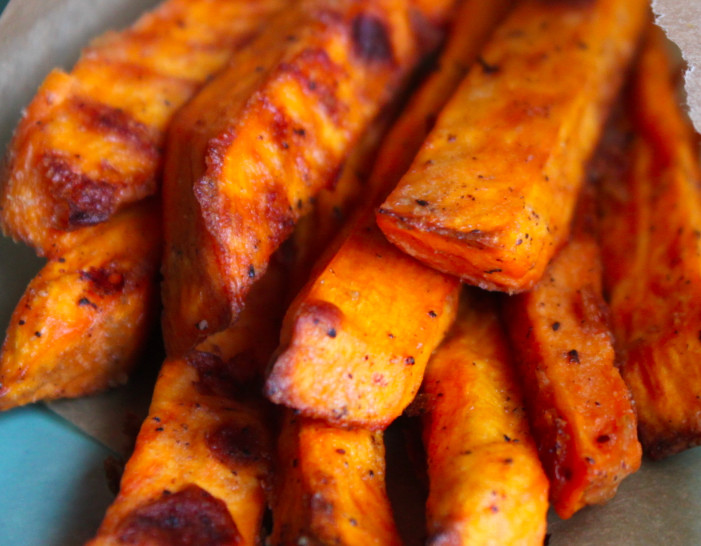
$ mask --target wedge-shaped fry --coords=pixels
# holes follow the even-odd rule
[[[154,405],[138,439],[138,447],[127,468],[121,492],[100,530],[96,544],[111,544],[123,537],[144,540],[139,529],[125,531],[135,519],[143,519],[145,514],[156,535],[169,544],[178,544],[178,532],[160,527],[153,514],[158,512],[168,515],[190,510],[191,498],[214,496],[206,504],[215,506],[222,500],[236,527],[216,526],[208,536],[199,528],[188,529],[182,540],[189,544],[214,542],[237,543],[241,534],[244,544],[253,544],[265,501],[260,489],[267,485],[268,423],[263,422],[262,401],[254,396],[241,396],[242,392],[257,393],[264,368],[277,344],[282,316],[296,285],[297,270],[308,270],[305,261],[319,252],[319,248],[340,228],[342,222],[332,219],[334,209],[347,214],[362,186],[354,170],[365,164],[372,156],[386,122],[376,122],[348,161],[354,168],[344,170],[335,189],[325,191],[313,214],[308,216],[307,230],[297,229],[292,239],[294,247],[282,249],[276,254],[266,272],[249,292],[245,308],[234,326],[207,338],[186,360],[170,360],[165,363],[154,394]],[[244,422],[241,434],[225,431],[221,433],[226,446],[212,446],[211,440],[217,433],[211,428],[218,422],[228,422],[235,415],[234,424]],[[264,438],[263,460],[249,461],[248,456],[233,458],[239,451],[245,454],[258,447],[258,436]],[[186,492],[179,496],[171,495],[164,504],[153,500],[160,498],[162,484]],[[222,450],[233,456],[224,470],[218,455]],[[176,456],[177,464],[155,465],[152,461]],[[230,491],[238,482],[230,476],[232,471],[243,476],[243,487]],[[154,425],[165,429],[159,434],[153,434]],[[174,428],[181,431],[176,434],[163,435]],[[183,373],[185,380],[176,377]],[[229,521],[222,513],[222,521]]]
[[[594,196],[591,187],[586,187],[577,210],[571,238],[549,266],[543,279],[529,292],[510,298],[504,302],[504,310],[520,374],[524,383],[529,414],[544,467],[551,481],[551,501],[561,518],[567,518],[585,505],[602,503],[614,496],[622,479],[640,467],[641,447],[637,439],[636,420],[630,393],[614,363],[613,338],[608,323],[608,310],[602,296],[602,270],[600,252],[593,229]]]
[[[611,171],[602,180],[601,193],[603,217],[600,226],[607,286],[622,375],[632,392],[638,417],[640,438],[647,453],[654,458],[661,458],[701,443],[701,343],[698,338],[701,327],[701,209],[698,186],[701,176],[695,140],[677,102],[661,35],[649,35],[635,75],[630,100],[637,135],[623,139],[629,156],[628,169]]]
[[[109,222],[82,230],[78,247],[47,263],[29,285],[13,314],[0,356],[0,410],[40,400],[79,396],[124,383],[153,326],[158,298],[157,278],[158,260],[161,250],[161,230],[158,204],[149,199],[116,215]]]
[[[234,49],[251,38],[268,16],[286,5],[285,0],[169,0],[124,31],[107,33],[87,47],[70,75],[57,69],[49,75],[28,107],[15,135],[9,151],[9,167],[0,189],[0,219],[5,232],[34,246],[40,254],[56,257],[52,244],[62,231],[103,221],[124,205],[154,193],[157,188],[166,128],[173,114],[206,79],[223,67]]]
[[[498,31],[443,113],[405,176],[379,209],[378,224],[390,241],[425,263],[486,289],[515,292],[530,288],[540,277],[556,250],[566,241],[577,192],[583,178],[583,165],[598,139],[608,106],[619,88],[648,12],[648,0],[592,0],[587,2],[527,0],[519,4]]]
[[[322,422],[295,415],[288,409],[278,444],[279,472],[273,498],[273,530],[269,542],[275,546],[306,544],[369,545],[400,545],[401,541],[393,519],[391,506],[385,489],[385,452],[382,433],[359,429],[336,428]]]
[[[463,294],[459,316],[448,336],[428,363],[423,389],[428,410],[424,418],[424,440],[427,453],[430,490],[427,506],[429,538],[427,543],[436,546],[512,544],[517,545],[541,545],[544,539],[548,504],[548,481],[539,461],[537,449],[529,428],[521,390],[494,302],[489,296],[468,289]]]
[[[160,373],[149,414],[140,431],[135,450],[125,469],[118,497],[109,509],[92,545],[126,544],[213,545],[257,545],[265,502],[265,483],[270,472],[271,442],[261,401],[234,399],[237,392],[235,381],[228,373],[229,365],[217,357],[203,352],[192,352],[186,358],[166,360]]]
[[[457,309],[458,281],[428,268],[398,250],[386,241],[375,225],[370,202],[367,209],[321,261],[316,272],[288,310],[281,336],[282,352],[274,364],[265,387],[272,401],[293,407],[310,416],[373,428],[384,427],[400,414],[418,392],[427,360],[451,323]],[[428,127],[450,95],[508,3],[467,1],[461,9],[435,71],[411,100],[407,108],[390,132],[378,155],[368,186],[374,201],[388,191],[409,165]]]
[[[352,145],[384,104],[391,99],[425,47],[424,33],[416,31],[415,20],[422,15],[406,0],[300,0],[273,20],[262,34],[232,59],[230,66],[181,111],[170,134],[164,186],[166,247],[164,266],[164,331],[179,333],[167,347],[169,354],[181,354],[211,333],[227,328],[239,313],[250,285],[265,271],[270,256],[287,236],[300,216],[310,209],[310,201],[322,187],[329,186]],[[452,2],[443,0],[445,13]]]

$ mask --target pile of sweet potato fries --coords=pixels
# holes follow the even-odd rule
[[[25,111],[9,149],[0,189],[0,220],[5,233],[30,245],[49,261],[28,286],[11,319],[0,357],[0,410],[44,400],[87,395],[125,382],[160,315],[167,356],[118,494],[91,544],[241,545],[402,544],[385,483],[384,430],[409,408],[421,417],[427,469],[426,544],[543,544],[549,504],[564,518],[613,497],[622,479],[639,468],[643,452],[659,459],[701,443],[701,227],[699,144],[676,97],[676,65],[643,0],[167,0],[128,29],[104,35],[90,44],[70,73],[53,70]]]

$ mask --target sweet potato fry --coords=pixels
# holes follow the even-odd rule
[[[28,107],[17,129],[9,151],[8,169],[0,188],[0,221],[5,232],[35,247],[40,254],[55,258],[58,254],[53,244],[63,231],[104,221],[124,205],[154,193],[157,189],[166,128],[174,112],[213,74],[223,67],[234,49],[251,38],[268,16],[287,4],[284,0],[169,0],[124,31],[107,33],[87,47],[70,74],[56,70],[49,75]]]
[[[491,298],[472,289],[464,292],[458,319],[444,342],[429,361],[422,390],[428,410],[424,417],[424,440],[427,452],[430,487],[427,509],[429,543],[433,546],[483,545],[541,545],[544,539],[548,504],[548,485],[528,423],[520,384],[513,366],[495,304]]]
[[[127,544],[212,545],[257,545],[265,502],[265,484],[270,472],[271,439],[265,423],[265,411],[259,402],[244,399],[227,371],[229,366],[219,358],[204,352],[192,352],[186,358],[166,360],[160,373],[149,414],[140,431],[135,450],[125,469],[118,497],[112,505],[91,545]]]
[[[80,230],[79,247],[47,263],[29,285],[13,314],[0,355],[0,410],[40,400],[45,400],[89,394],[124,382],[153,327],[158,299],[157,277],[158,261],[161,250],[161,229],[158,202],[148,199],[116,215],[108,222]],[[78,231],[71,237],[78,240]]]
[[[278,445],[278,453],[280,473],[273,497],[273,531],[269,542],[274,546],[306,544],[369,545],[400,545],[401,541],[393,520],[392,511],[385,489],[385,465],[382,433],[359,429],[336,428],[322,422],[294,415],[291,410],[287,410]]]
[[[648,36],[634,77],[630,97],[630,114],[636,134],[624,136],[623,156],[628,153],[628,165],[604,175],[601,185],[602,218],[600,227],[607,287],[622,376],[632,391],[638,417],[640,439],[647,454],[654,458],[661,458],[701,443],[701,369],[698,365],[701,354],[701,265],[700,261],[701,205],[699,201],[700,168],[695,138],[677,102],[660,31]]]
[[[388,244],[374,224],[370,202],[348,231],[318,265],[316,272],[288,310],[281,335],[281,351],[266,382],[266,391],[271,400],[296,408],[308,416],[373,428],[385,427],[400,414],[418,391],[428,357],[440,341],[453,319],[457,307],[458,285],[456,280],[425,267]],[[508,2],[480,2],[469,0],[461,9],[436,70],[412,99],[383,144],[368,184],[370,194],[377,198],[389,190],[410,162],[428,128],[427,121],[435,117],[501,14],[505,12]]]
[[[406,0],[300,0],[275,18],[249,46],[233,57],[230,66],[179,113],[170,134],[164,186],[165,237],[164,330],[172,342],[167,345],[168,354],[181,354],[211,333],[224,329],[238,316],[248,289],[266,269],[271,254],[290,233],[296,221],[307,211],[316,192],[329,185],[352,145],[384,104],[392,98],[425,47],[424,33],[416,30],[415,20],[422,15]],[[451,1],[441,0],[446,13]]]
[[[583,176],[583,165],[595,145],[610,102],[619,88],[648,12],[648,0],[543,1],[527,0],[518,5],[497,32],[442,114],[407,173],[378,210],[377,222],[389,240],[424,263],[486,289],[516,292],[530,288],[540,277],[555,252],[567,239],[569,224]]]
[[[614,496],[623,478],[638,469],[641,459],[641,446],[637,439],[636,420],[630,393],[614,363],[613,337],[608,322],[608,310],[602,296],[602,270],[600,252],[593,226],[594,195],[590,187],[586,187],[577,210],[571,237],[546,270],[546,274],[531,291],[504,300],[504,311],[526,395],[528,410],[542,461],[551,483],[551,500],[560,517],[567,518],[585,505],[603,503]]]
[[[335,188],[323,191],[313,213],[306,217],[306,229],[297,228],[292,238],[293,247],[280,249],[273,258],[266,272],[254,285],[248,295],[245,308],[234,326],[209,337],[197,347],[198,351],[181,360],[166,360],[156,386],[153,406],[138,438],[137,448],[128,465],[120,494],[101,528],[95,544],[111,544],[123,537],[144,540],[138,529],[128,530],[135,519],[143,519],[144,510],[153,525],[155,534],[168,543],[177,543],[177,537],[158,523],[152,515],[159,510],[167,515],[188,509],[191,497],[213,495],[213,506],[222,500],[235,524],[226,532],[226,526],[212,528],[212,536],[195,534],[206,531],[188,528],[190,543],[203,543],[209,540],[248,544],[254,544],[265,500],[261,491],[269,486],[270,424],[263,421],[268,413],[257,395],[242,396],[242,392],[257,393],[264,369],[277,344],[280,326],[286,305],[297,287],[294,279],[301,275],[297,270],[307,271],[306,261],[317,254],[322,246],[343,225],[334,210],[344,215],[350,211],[362,186],[355,169],[362,169],[374,154],[387,121],[377,120],[352,154]],[[229,470],[222,470],[221,447],[212,446],[213,428],[217,422],[230,422],[233,415],[233,429],[219,433],[225,442],[224,449],[230,456],[263,446],[262,459],[252,462],[247,456],[228,459]],[[178,489],[187,492],[174,499],[169,497],[167,508],[157,508],[164,483],[172,491]],[[177,464],[160,466],[151,463],[163,457],[176,459]],[[232,488],[238,482],[230,476],[232,471],[242,476],[244,487]],[[192,381],[194,372],[195,386],[177,377],[179,373]],[[237,423],[242,423],[242,434],[236,433]],[[153,434],[154,426],[163,428],[160,434]],[[178,429],[177,435],[166,433]]]

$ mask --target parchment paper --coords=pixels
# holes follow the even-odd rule
[[[685,77],[685,82],[690,110],[690,115],[697,131],[701,133],[701,0],[653,0],[653,10],[655,11],[657,23],[664,28],[670,38],[680,47],[682,54],[688,65]]]
[[[0,19],[0,149],[4,150],[23,106],[28,102],[48,71],[55,66],[70,67],[77,57],[80,49],[93,36],[108,28],[120,28],[136,18],[139,13],[156,4],[156,0],[12,0]],[[641,471],[624,481],[616,498],[606,506],[585,509],[566,522],[551,514],[549,528],[551,546],[689,545],[701,544],[701,456],[701,450],[695,448],[661,463],[645,463]],[[125,454],[129,446],[123,429],[131,423],[137,423],[146,410],[153,373],[152,369],[137,374],[135,383],[140,386],[118,390],[108,394],[77,401],[67,401],[51,404],[52,409],[118,453]],[[687,81],[689,102],[697,129],[701,129],[701,72],[697,68],[701,63],[701,0],[653,0],[658,19],[680,46],[689,66]],[[25,286],[42,264],[31,251],[0,236],[0,332],[5,330],[11,313]],[[154,349],[149,358],[154,369],[157,364],[158,350]]]

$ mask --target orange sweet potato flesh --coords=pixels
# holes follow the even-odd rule
[[[602,221],[600,226],[607,286],[622,375],[632,392],[638,416],[640,439],[647,454],[654,458],[661,458],[701,443],[701,369],[698,365],[701,354],[701,264],[700,259],[701,205],[699,201],[699,182],[701,178],[696,140],[677,102],[662,36],[650,34],[635,73],[629,100],[634,135],[624,134],[622,155],[628,158],[627,164],[603,177],[601,188]]]
[[[593,226],[594,195],[588,186],[580,200],[571,237],[549,266],[543,279],[529,292],[512,297],[504,302],[504,311],[521,377],[524,383],[529,413],[543,464],[551,482],[551,501],[560,517],[567,518],[586,505],[603,503],[614,496],[622,479],[639,468],[642,450],[637,438],[636,417],[630,393],[614,363],[613,337],[608,322],[608,309],[602,296],[602,269],[600,252]]]
[[[106,33],[83,51],[81,58],[70,73],[57,70],[51,72],[26,110],[9,149],[7,170],[0,186],[0,220],[6,233],[31,245],[42,255],[57,257],[51,244],[64,231],[104,221],[125,205],[155,193],[159,182],[166,128],[173,114],[206,80],[223,67],[234,49],[251,38],[268,16],[286,5],[285,0],[168,0],[124,31]]]
[[[150,410],[138,436],[135,450],[126,466],[118,495],[108,512],[92,544],[150,543],[147,538],[158,544],[257,544],[268,490],[272,484],[271,469],[273,452],[270,408],[258,393],[263,371],[276,345],[280,324],[287,300],[289,263],[276,259],[249,294],[246,307],[236,325],[209,338],[182,359],[166,359],[157,381]],[[169,527],[166,516],[180,513],[184,515],[183,534]],[[210,521],[211,526],[197,525],[198,521]],[[197,498],[204,498],[208,501],[196,505]]]
[[[265,504],[265,483],[269,478],[271,458],[271,437],[266,425],[266,413],[260,401],[248,400],[237,391],[235,381],[228,373],[231,365],[208,353],[192,352],[186,358],[166,360],[161,370],[148,416],[141,427],[135,448],[122,477],[119,494],[107,512],[95,538],[89,544],[93,546],[117,544],[220,545],[257,545]]]
[[[49,261],[29,285],[12,316],[0,356],[0,406],[2,410],[36,401],[84,395],[124,383],[153,327],[158,299],[157,275],[161,244],[160,215],[157,202],[149,199],[119,213],[105,223],[81,230],[80,235],[72,237],[78,246],[55,260]]]
[[[479,65],[475,65],[439,118],[409,170],[378,210],[377,223],[390,241],[408,253],[431,266],[485,289],[516,292],[530,288],[542,275],[550,259],[567,238],[570,221],[584,173],[583,165],[595,146],[610,103],[619,88],[648,12],[647,0],[611,0],[565,1],[526,0],[517,6],[481,53]]]
[[[273,498],[273,529],[269,542],[274,546],[295,546],[299,544],[376,545],[400,545],[401,541],[393,520],[392,511],[385,487],[385,452],[382,433],[359,429],[336,428],[325,423],[295,415],[288,409],[278,442],[278,476]]]
[[[427,505],[428,545],[440,546],[512,544],[525,546],[543,544],[548,506],[548,480],[540,463],[523,404],[523,395],[494,302],[489,296],[466,290],[463,295],[459,315],[447,338],[429,361],[422,390],[428,410],[424,417],[424,440],[427,454],[430,489]]]
[[[120,494],[104,522],[93,544],[117,544],[121,536],[143,541],[150,532],[164,543],[177,544],[178,537],[168,533],[168,529],[129,530],[145,510],[153,512],[163,496],[162,487],[187,491],[183,496],[170,501],[170,511],[189,510],[191,491],[210,494],[227,508],[234,525],[226,532],[216,528],[214,534],[189,536],[190,543],[218,543],[219,537],[224,543],[255,544],[267,495],[262,494],[272,485],[268,465],[272,456],[270,445],[271,419],[257,394],[264,370],[277,344],[282,316],[299,277],[309,269],[305,262],[318,254],[319,250],[342,225],[342,218],[350,212],[363,186],[356,171],[364,169],[374,153],[387,121],[377,120],[352,154],[334,189],[322,191],[313,212],[305,218],[306,226],[298,225],[289,246],[276,253],[266,272],[254,285],[248,295],[245,308],[234,326],[208,337],[184,360],[166,360],[156,386],[153,406],[138,438],[136,450],[127,467]],[[234,428],[218,433],[227,444],[223,449],[231,455],[261,448],[259,460],[238,456],[224,462],[218,455],[222,446],[212,448],[213,428],[229,421]],[[174,458],[178,464],[158,465],[153,461]],[[231,475],[232,471],[242,477],[238,483]],[[165,429],[158,434],[154,434],[154,425]],[[181,431],[176,434],[166,434],[173,429]],[[240,425],[241,435],[235,430]]]
[[[391,100],[426,46],[425,27],[432,24],[406,0],[300,0],[276,17],[254,41],[232,58],[230,65],[178,114],[170,133],[164,183],[164,219],[166,246],[164,260],[164,331],[174,342],[167,345],[168,354],[181,354],[210,334],[228,327],[240,312],[248,289],[265,270],[271,254],[290,234],[296,221],[307,211],[316,192],[330,185],[344,158],[383,105]],[[445,14],[452,2],[442,0]],[[424,20],[418,31],[415,21]]]
[[[430,353],[439,344],[455,315],[459,289],[457,280],[428,268],[401,252],[386,241],[375,225],[371,207],[376,199],[388,191],[408,166],[428,129],[427,120],[434,118],[455,87],[508,3],[467,1],[456,16],[455,24],[436,69],[412,98],[380,149],[368,186],[373,198],[318,264],[312,277],[288,310],[281,335],[281,351],[266,382],[266,391],[271,400],[295,408],[307,416],[371,428],[383,428],[401,413],[418,391]]]

